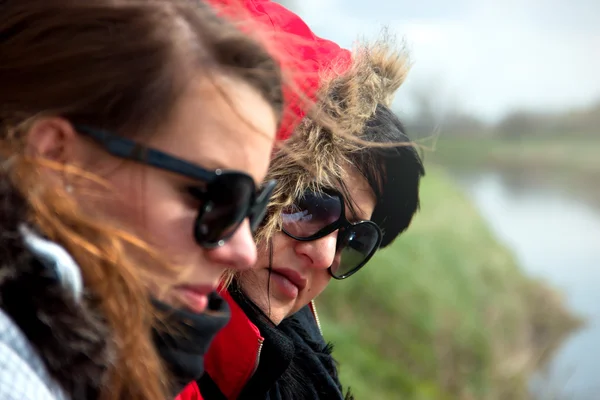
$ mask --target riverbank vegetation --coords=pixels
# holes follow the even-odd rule
[[[513,400],[528,399],[527,385],[532,373],[549,360],[557,347],[581,322],[564,307],[561,295],[543,283],[525,276],[508,250],[499,244],[473,206],[440,169],[430,167],[422,187],[422,209],[410,229],[389,248],[380,252],[364,270],[346,281],[333,281],[317,302],[326,338],[335,344],[334,355],[339,362],[342,382],[351,388],[357,399],[452,400]]]
[[[406,120],[407,129],[414,138],[418,138],[434,151],[427,153],[428,158],[438,163],[452,167],[477,168],[487,167],[520,169],[520,173],[551,174],[557,178],[580,179],[587,179],[600,173],[600,158],[597,154],[600,150],[600,99],[589,104],[565,110],[536,111],[517,108],[505,114],[498,121],[487,121],[465,110],[454,108],[446,109],[442,116],[438,111],[435,104],[436,94],[434,88],[428,88],[417,95],[418,112]]]
[[[572,136],[526,137],[515,139],[482,136],[464,137],[442,136],[434,141],[434,151],[428,154],[428,159],[437,163],[454,167],[473,168],[489,167],[498,168],[517,168],[525,172],[545,171],[549,173],[567,176],[579,175],[583,178],[588,178],[592,175],[600,174],[600,136]]]

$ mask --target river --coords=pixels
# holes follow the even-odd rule
[[[531,275],[541,277],[562,291],[570,307],[587,320],[586,326],[568,339],[553,359],[548,377],[538,379],[536,385],[559,387],[563,394],[562,399],[585,400],[600,399],[600,204],[587,201],[579,194],[561,187],[524,179],[513,173],[498,171],[479,172],[475,173],[455,173],[455,177],[468,194],[499,239],[512,250],[521,266]]]

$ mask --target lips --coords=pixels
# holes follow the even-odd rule
[[[297,287],[300,292],[305,288],[307,284],[307,280],[301,274],[296,271],[291,269],[281,268],[276,268],[278,269],[273,269],[273,273],[274,272],[284,277]]]
[[[181,285],[176,288],[179,294],[180,299],[192,312],[201,313],[205,311],[208,305],[208,300],[210,293],[216,289],[211,285]]]

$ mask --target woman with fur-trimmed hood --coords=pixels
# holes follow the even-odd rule
[[[352,62],[344,73],[333,76],[324,74],[319,111],[330,116],[348,136],[332,132],[306,117],[287,144],[287,148],[275,154],[268,175],[280,181],[269,206],[269,217],[258,233],[259,259],[255,268],[237,275],[223,295],[229,303],[232,313],[231,322],[217,335],[205,359],[205,375],[198,383],[203,399],[332,399],[353,397],[342,389],[331,350],[321,334],[313,299],[324,290],[331,278],[344,279],[360,270],[379,248],[387,246],[408,227],[419,203],[419,183],[424,171],[421,161],[396,115],[389,109],[394,93],[404,80],[407,72],[406,56],[394,48],[392,44],[384,40],[359,47],[352,55]],[[197,387],[189,386],[179,399],[192,400]]]

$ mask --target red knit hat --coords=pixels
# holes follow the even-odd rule
[[[264,44],[281,64],[287,82],[284,86],[284,96],[286,104],[277,138],[283,140],[288,138],[305,115],[308,109],[315,100],[324,73],[340,74],[349,69],[351,62],[351,53],[333,42],[316,36],[300,17],[281,5],[268,0],[207,0],[220,14],[241,22],[244,30],[244,22],[248,22],[247,27],[260,38],[264,38]]]

